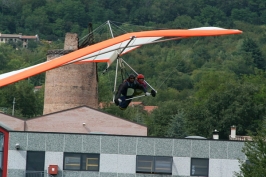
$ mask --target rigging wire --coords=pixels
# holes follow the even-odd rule
[[[127,33],[128,32],[117,25],[117,24],[126,25],[128,25],[136,27],[141,27],[147,29],[154,29],[154,27],[149,27],[137,25],[135,25],[128,23],[124,23],[113,21],[109,21],[113,25],[117,28],[112,28],[117,30],[114,30],[114,34],[116,35],[120,35],[122,33],[120,32],[119,34],[119,30],[123,32],[123,33]],[[104,27],[106,27],[108,28],[108,20],[102,24],[89,33],[78,40],[79,44],[80,43],[93,33],[97,33],[102,34],[100,33],[104,31]],[[38,59],[31,63],[28,64],[30,65],[39,64],[37,63],[44,61],[45,61],[46,57],[41,57],[43,58]],[[110,38],[110,33],[106,33],[106,39]],[[17,69],[18,70],[26,67],[28,66],[22,66]],[[60,55],[64,53],[64,51],[62,51],[57,54]]]
[[[122,26],[130,26],[147,29],[158,29],[160,28],[149,27],[145,26],[135,25],[128,23],[122,23],[114,21],[106,21],[106,22],[102,24],[95,29],[89,32],[89,33],[78,40],[79,43],[84,40],[85,40],[91,35],[94,33],[100,34],[99,36],[103,37],[101,34],[104,34],[104,29],[106,27],[107,29],[105,29],[106,30],[108,31],[109,28],[108,27],[108,22],[112,24],[112,25],[117,28],[111,28],[113,29],[117,29],[112,32],[116,35],[121,35],[121,30],[123,34],[128,32],[116,24],[120,24]],[[174,69],[167,77],[164,81],[159,87],[158,89],[160,89],[164,82],[168,80],[170,76],[174,71]],[[108,33],[105,33],[106,34],[106,38],[109,39],[111,34],[107,32]],[[43,57],[43,58],[37,60],[38,61],[42,61],[47,57]],[[64,53],[63,49],[62,51],[58,53],[59,55]],[[177,67],[182,60],[177,64],[178,65],[174,68],[178,68]],[[124,73],[125,75],[128,74],[125,70]],[[108,72],[108,74],[108,80],[110,80],[109,78],[110,76]],[[121,70],[122,78],[123,81],[123,74]],[[36,63],[36,60],[35,61],[34,63]],[[156,42],[157,41],[153,42],[156,43]],[[166,41],[168,40],[167,38]],[[24,67],[19,67],[22,68]],[[131,27],[130,29],[132,29]],[[166,29],[165,27],[164,29]]]

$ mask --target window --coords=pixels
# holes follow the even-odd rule
[[[171,157],[153,156],[137,156],[136,168],[136,172],[139,173],[153,173],[168,174],[172,174],[172,164],[173,158]]]
[[[44,168],[45,156],[45,152],[43,151],[27,151],[26,168],[26,177],[30,177],[34,176],[39,177],[44,177]]]
[[[44,171],[45,154],[45,152],[43,151],[27,151],[26,168],[27,171]]]
[[[99,171],[99,154],[75,153],[64,153],[64,170],[82,171]]]
[[[208,175],[209,159],[199,158],[192,158],[191,161],[191,176],[208,176]]]

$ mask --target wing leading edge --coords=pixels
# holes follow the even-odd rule
[[[95,44],[91,46],[86,47],[65,55],[33,66],[18,70],[6,73],[0,75],[0,88],[7,85],[41,73],[67,64],[81,62],[106,62],[110,65],[118,56],[118,55],[122,55],[135,49],[142,45],[150,43],[162,38],[173,37],[179,37],[183,38],[192,37],[215,36],[228,35],[239,34],[243,32],[239,30],[229,29],[216,28],[212,27],[206,27],[202,28],[198,28],[187,30],[162,30],[146,31],[129,33],[101,42]],[[124,52],[120,53],[122,49]],[[132,36],[134,38],[132,41]]]

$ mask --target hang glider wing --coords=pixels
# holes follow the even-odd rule
[[[151,43],[163,37],[143,37],[139,38],[133,37],[132,38],[123,42],[119,43],[90,54],[73,61],[70,63],[78,61],[77,63],[92,62],[107,62],[109,67],[115,59],[119,56],[121,56],[143,45]]]
[[[204,27],[202,28],[197,28],[186,30],[179,29],[173,30],[162,30],[146,31],[129,33],[91,45],[73,52],[54,59],[49,61],[44,62],[30,67],[6,73],[0,75],[0,87],[16,82],[35,75],[67,64],[81,62],[107,62],[109,66],[117,57],[122,55],[143,45],[155,42],[163,38],[171,38],[176,39],[193,37],[216,36],[238,34],[243,32],[239,30],[218,28],[212,27]]]

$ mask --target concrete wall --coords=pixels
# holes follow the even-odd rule
[[[244,142],[229,141],[207,140],[179,139],[154,138],[148,137],[111,136],[103,135],[55,134],[48,133],[18,132],[10,132],[9,150],[8,159],[8,177],[22,177],[24,173],[26,165],[26,155],[27,151],[46,151],[45,168],[46,170],[50,164],[57,164],[61,173],[56,177],[81,177],[85,176],[110,177],[158,177],[163,175],[143,174],[135,174],[136,166],[136,155],[169,156],[173,156],[172,175],[167,176],[179,176],[186,177],[190,176],[190,163],[191,157],[200,158],[209,158],[209,177],[229,177],[233,176],[234,171],[239,172],[238,159],[245,160],[245,155],[241,152]],[[63,152],[100,153],[100,172],[62,171],[63,167]],[[20,142],[21,150],[16,150],[14,145]]]

